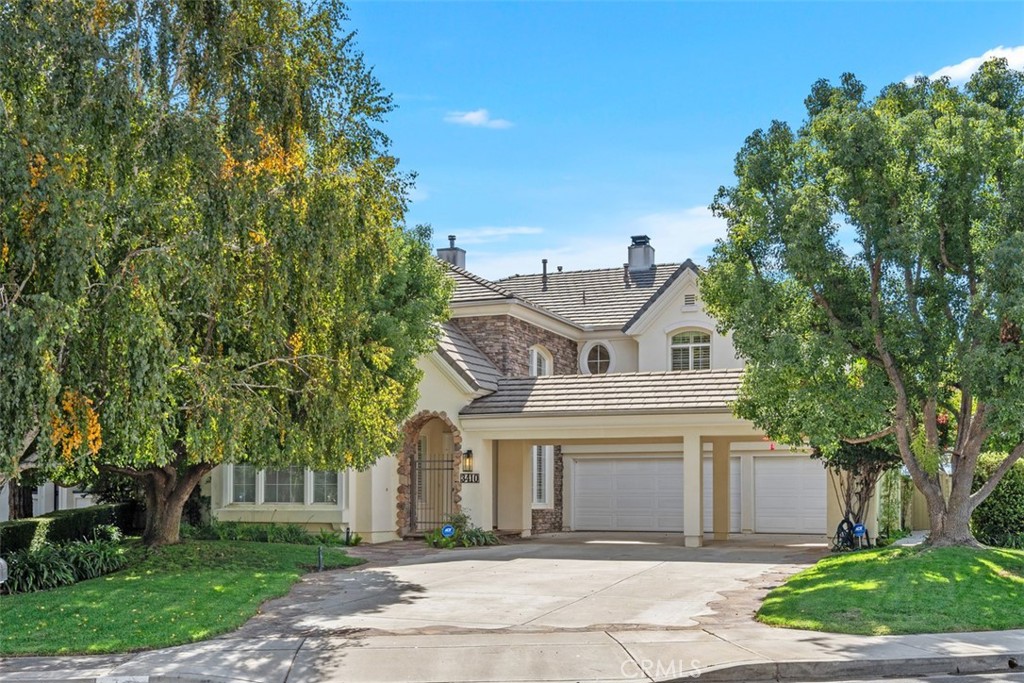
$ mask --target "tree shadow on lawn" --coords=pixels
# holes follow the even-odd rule
[[[876,635],[1013,629],[1024,627],[1024,552],[996,549],[941,548],[937,549],[885,549],[830,557],[790,579],[766,597],[758,616],[759,621],[773,625],[841,633]]]

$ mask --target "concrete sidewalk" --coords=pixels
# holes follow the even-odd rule
[[[394,635],[245,639],[226,637],[192,645],[129,655],[86,657],[16,658],[0,661],[0,679],[7,683],[27,681],[137,682],[182,681],[289,683],[312,681],[381,682],[584,681],[661,681],[697,677],[710,681],[833,680],[863,676],[919,676],[932,674],[1008,671],[1024,663],[1024,630],[911,636],[863,637],[780,629],[754,625],[745,628],[514,633],[496,632],[439,635]]]

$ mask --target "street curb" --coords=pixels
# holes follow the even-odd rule
[[[1014,653],[983,655],[939,656],[903,659],[847,660],[815,660],[753,663],[712,667],[700,670],[698,675],[675,678],[666,683],[679,683],[697,678],[703,681],[746,681],[840,681],[867,677],[882,678],[947,674],[954,675],[992,673],[1015,671],[1024,672],[1024,651]]]

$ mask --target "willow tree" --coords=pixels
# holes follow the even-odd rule
[[[944,80],[891,84],[872,100],[865,98],[863,85],[847,74],[838,86],[818,81],[807,100],[807,120],[796,132],[780,121],[751,135],[736,158],[737,185],[720,190],[712,208],[728,222],[728,237],[718,244],[700,286],[711,313],[733,334],[736,347],[749,363],[736,410],[779,440],[822,447],[895,438],[902,461],[927,500],[933,545],[974,545],[969,523],[972,512],[1024,452],[1024,227],[1024,76],[999,60],[986,63],[961,90]],[[972,492],[972,482],[982,450],[999,450],[1009,454],[979,489]],[[944,471],[951,477],[951,491],[945,496],[939,481]]]
[[[24,200],[3,225],[4,244],[25,259],[10,282],[28,281],[23,291],[39,292],[39,302],[24,296],[11,307],[11,316],[38,317],[50,299],[69,300],[49,335],[51,350],[29,349],[34,332],[25,335],[18,372],[40,387],[23,406],[18,427],[1,426],[8,461],[18,454],[10,447],[33,436],[37,456],[65,479],[112,471],[141,481],[147,500],[146,543],[161,544],[177,541],[182,506],[201,478],[220,462],[246,462],[261,466],[302,465],[320,469],[361,468],[393,450],[416,395],[415,358],[433,346],[436,323],[446,311],[445,277],[430,254],[426,231],[403,229],[407,177],[400,174],[379,126],[392,104],[352,44],[342,4],[254,0],[247,2],[16,3],[4,5],[0,41],[4,46],[4,136],[13,178],[27,194],[51,183],[62,202]],[[27,213],[48,229],[27,230],[13,218]],[[52,274],[44,269],[68,268],[70,275]],[[60,266],[61,248],[74,254]]]

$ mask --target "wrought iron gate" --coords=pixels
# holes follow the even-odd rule
[[[444,524],[447,516],[455,511],[454,501],[455,495],[454,458],[440,458],[426,459],[416,458],[413,464],[412,481],[412,509],[411,529],[414,533],[425,532],[438,528]]]

